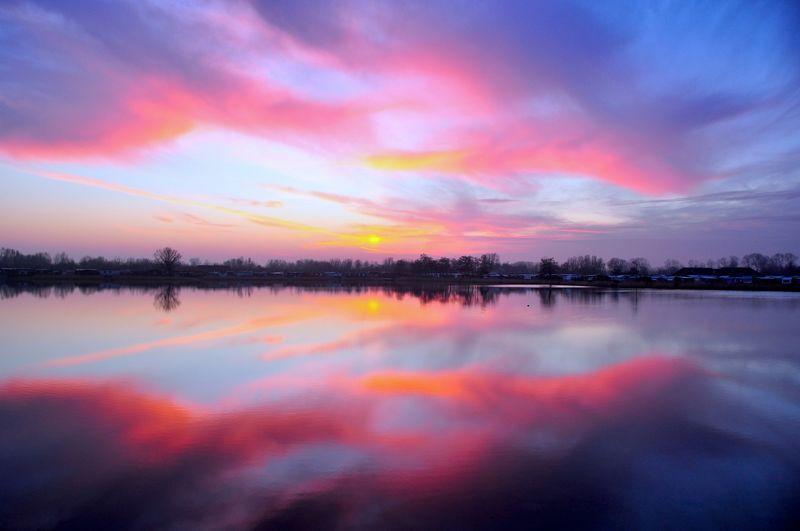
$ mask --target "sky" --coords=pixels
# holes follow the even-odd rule
[[[451,256],[497,252],[504,261],[587,254],[689,260],[759,252],[800,252],[800,5],[793,1],[581,2],[538,0],[273,1],[263,0],[3,0],[0,4],[0,245],[27,251],[66,251],[69,255],[146,256],[168,244],[189,257],[220,259],[243,255],[256,259],[348,257],[375,260],[430,254]]]

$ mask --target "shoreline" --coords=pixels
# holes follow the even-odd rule
[[[326,286],[352,285],[373,286],[477,286],[555,288],[570,288],[574,287],[608,289],[651,289],[670,290],[800,292],[800,284],[764,284],[760,283],[742,284],[641,281],[558,281],[550,282],[538,280],[469,278],[465,279],[406,277],[359,278],[349,277],[330,278],[314,277],[284,277],[276,278],[254,277],[192,277],[163,275],[155,276],[132,275],[106,276],[60,275],[35,275],[22,277],[0,278],[0,285],[44,285],[131,286],[225,287],[248,286]]]

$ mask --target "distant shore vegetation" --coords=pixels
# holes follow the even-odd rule
[[[502,262],[497,253],[486,253],[478,256],[438,257],[422,254],[415,260],[386,258],[381,261],[354,259],[334,259],[326,260],[308,259],[290,260],[272,259],[259,263],[250,258],[239,257],[217,262],[193,258],[185,259],[179,251],[169,246],[156,250],[150,258],[108,258],[101,256],[85,256],[76,260],[63,251],[52,255],[45,252],[27,254],[11,248],[0,248],[0,269],[5,271],[26,270],[54,274],[97,271],[109,274],[204,274],[249,273],[254,275],[321,276],[327,275],[401,277],[501,277],[571,275],[583,277],[592,276],[627,276],[674,275],[681,271],[702,275],[710,270],[733,270],[738,268],[740,274],[748,269],[759,275],[800,275],[800,262],[795,254],[789,252],[767,255],[760,253],[724,257],[714,260],[689,260],[686,264],[674,259],[666,260],[662,265],[654,266],[644,257],[606,259],[592,255],[574,256],[560,262],[548,256],[535,261]]]

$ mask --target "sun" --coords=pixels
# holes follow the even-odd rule
[[[382,242],[382,238],[380,236],[376,235],[371,235],[369,236],[368,236],[367,240],[369,244],[376,245]]]

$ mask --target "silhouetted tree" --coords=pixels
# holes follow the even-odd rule
[[[636,257],[638,258],[633,258],[629,261],[630,265],[630,275],[648,275],[651,268],[648,260],[641,257]]]
[[[27,255],[20,252],[14,249],[4,248],[0,248],[0,266],[4,267],[27,268],[50,268],[52,261],[50,255],[43,252]]]
[[[415,261],[386,258],[382,263],[359,259],[335,259],[325,260],[303,259],[292,261],[277,259],[268,260],[263,267],[248,258],[240,257],[227,260],[222,264],[191,258],[189,267],[198,269],[208,267],[251,270],[255,273],[264,271],[306,275],[320,275],[325,272],[335,271],[347,276],[400,276],[442,274],[457,272],[467,277],[471,277],[496,271],[505,275],[539,272],[544,275],[551,275],[560,271],[587,275],[607,272],[614,275],[627,274],[649,275],[653,270],[645,258],[628,259],[612,258],[606,264],[601,257],[590,255],[569,257],[561,266],[553,258],[544,258],[538,263],[522,261],[504,264],[495,253],[487,253],[477,257],[464,255],[458,258],[436,257],[423,254]],[[100,256],[86,256],[76,263],[62,251],[51,258],[46,252],[24,254],[14,249],[0,248],[0,267],[30,269],[67,269],[71,268],[102,269],[131,272],[149,270],[157,266],[171,273],[180,264],[181,254],[174,249],[166,247],[153,253],[155,260],[142,258],[110,259]],[[729,267],[739,265],[752,268],[764,275],[793,275],[798,273],[798,258],[794,253],[784,252],[769,256],[759,253],[746,254],[741,260],[734,256],[708,261],[689,260],[688,267]],[[676,260],[668,260],[654,271],[660,274],[672,274],[683,265]]]
[[[583,256],[571,257],[562,264],[562,271],[574,273],[578,273],[583,275],[602,274],[607,270],[603,259],[592,255],[585,255]]]
[[[770,274],[793,274],[797,268],[798,257],[792,253],[777,253],[770,257],[766,270]]]
[[[487,253],[481,255],[479,261],[479,274],[484,275],[496,270],[500,263],[499,256],[495,253]]]
[[[154,251],[154,259],[168,272],[172,272],[180,263],[182,256],[180,252],[170,247],[165,247]]]
[[[239,257],[226,260],[223,263],[223,265],[232,269],[253,269],[257,267],[257,264],[250,258]]]
[[[395,262],[393,271],[394,275],[399,276],[403,276],[408,275],[411,271],[411,265],[407,260],[400,259]]]
[[[737,256],[732,255],[728,257],[721,257],[717,262],[717,267],[739,267],[739,260]]]
[[[449,273],[451,269],[451,263],[449,259],[445,257],[436,260],[436,268],[438,273]]]
[[[626,260],[619,258],[615,257],[608,260],[607,264],[608,272],[613,275],[620,275],[628,272],[630,268],[629,264]]]
[[[435,272],[435,266],[436,262],[433,258],[426,254],[421,254],[419,258],[413,264],[413,270],[415,274],[427,274]]]
[[[66,253],[62,251],[63,252],[56,253],[53,258],[52,264],[60,268],[65,268],[74,266],[74,262]]]
[[[541,258],[539,266],[539,272],[542,276],[547,277],[551,276],[558,272],[558,264],[554,258]]]
[[[750,267],[759,272],[764,272],[768,266],[770,258],[760,253],[751,253],[746,255],[742,259],[742,265],[745,267]]]
[[[502,263],[499,268],[500,272],[504,274],[513,275],[527,273],[535,273],[537,269],[537,264],[525,261],[518,261],[511,263]]]
[[[664,265],[660,268],[659,273],[667,275],[673,275],[677,271],[683,267],[681,263],[677,260],[673,259],[668,259],[664,261]]]
[[[457,259],[456,263],[456,267],[457,271],[465,275],[470,276],[475,274],[477,268],[476,266],[475,259],[471,256],[463,255]]]

